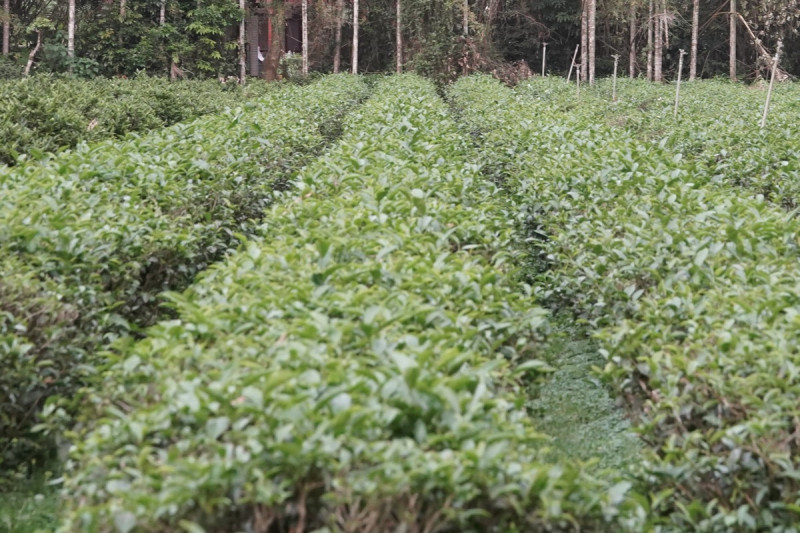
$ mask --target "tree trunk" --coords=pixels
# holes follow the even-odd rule
[[[463,20],[462,24],[463,28],[463,35],[466,37],[469,33],[469,13],[470,13],[468,0],[464,0],[463,5]]]
[[[697,66],[698,41],[699,25],[699,0],[693,0],[692,24],[691,37],[690,64],[690,69],[689,80],[693,82],[696,78]]]
[[[654,15],[654,0],[649,0],[648,15],[647,44],[647,77],[648,81],[653,81],[653,63],[654,53],[653,49],[654,41],[654,28],[655,24]]]
[[[335,41],[333,61],[333,73],[339,73],[341,60],[341,51],[342,31],[344,12],[344,0],[337,0],[336,13]]]
[[[280,60],[282,55],[285,38],[285,7],[283,1],[273,1],[272,8],[270,16],[272,24],[272,36],[269,51],[265,62],[263,75],[269,81],[275,81],[279,79]]]
[[[121,20],[125,18],[126,16],[126,4],[127,0],[120,0],[119,16]]]
[[[484,51],[487,51],[491,49],[493,39],[494,21],[496,18],[499,7],[499,0],[488,0],[485,11],[486,15],[485,24],[485,28],[482,41]]]
[[[166,21],[166,0],[162,0],[160,3],[159,20],[159,26],[164,26]]]
[[[239,8],[241,12],[241,18],[239,28],[239,37],[238,41],[239,51],[239,83],[244,84],[246,80],[246,53],[245,49],[246,41],[246,28],[245,24],[246,16],[246,11],[245,0],[239,0]],[[160,6],[164,6],[163,0]]]
[[[587,4],[589,0],[582,0],[581,5],[581,62],[580,67],[581,79],[585,81],[588,75],[588,15],[587,11],[588,6]]]
[[[596,45],[596,0],[588,0],[588,38],[589,54],[588,76],[589,84],[592,85],[595,83],[595,67]]]
[[[352,56],[352,74],[358,74],[358,57],[359,35],[359,0],[353,0],[353,33]]]
[[[654,31],[655,35],[654,44],[654,64],[653,73],[654,81],[659,82],[663,81],[662,65],[663,57],[663,16],[662,18],[663,13],[659,4],[659,8],[654,18]]]
[[[402,7],[401,0],[396,0],[396,71],[398,74],[402,72],[403,68],[403,49],[402,26]]]
[[[3,30],[2,53],[5,56],[9,55],[10,51],[10,0],[4,0],[3,9]]]
[[[29,75],[36,55],[41,47],[42,39],[42,30],[38,28],[37,33],[37,42],[35,46],[29,54],[28,60],[26,66],[24,70],[24,75],[27,76]]]
[[[309,72],[309,59],[308,36],[308,0],[302,0],[301,4],[302,30],[302,73],[305,77]]]
[[[67,52],[68,57],[70,60],[74,59],[75,26],[76,4],[75,0],[69,0],[68,9],[68,29]],[[70,71],[72,70],[72,66],[70,63]]]
[[[629,20],[629,75],[632,80],[636,75],[636,38],[637,31],[636,4],[632,1],[630,5]]]
[[[730,0],[730,42],[729,59],[730,77],[731,81],[736,81],[736,73],[737,41],[736,35],[737,27],[737,14],[736,0]]]

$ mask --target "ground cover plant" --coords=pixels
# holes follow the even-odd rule
[[[6,469],[28,464],[29,458],[41,450],[42,438],[30,433],[44,402],[54,394],[69,398],[95,374],[104,361],[96,350],[122,335],[130,334],[163,316],[158,296],[163,290],[184,288],[203,268],[236,247],[239,236],[250,233],[279,188],[336,134],[341,118],[368,94],[363,80],[348,76],[332,76],[305,87],[290,87],[271,92],[255,103],[121,142],[108,141],[79,148],[47,160],[0,169],[0,366],[0,465]]]
[[[636,502],[624,498],[630,484],[591,478],[580,463],[547,463],[548,439],[533,427],[518,378],[535,376],[547,366],[537,357],[538,340],[546,324],[545,314],[515,274],[514,218],[494,184],[482,178],[468,136],[460,132],[432,83],[409,75],[380,82],[372,98],[346,122],[343,140],[301,174],[289,201],[274,205],[254,238],[224,262],[212,267],[184,294],[171,294],[178,318],[151,327],[142,341],[118,344],[114,364],[86,403],[85,428],[74,436],[64,489],[65,511],[60,531],[192,531],[279,530],[394,531],[511,531],[637,528],[640,512]]]
[[[0,164],[14,165],[20,155],[39,158],[45,153],[73,147],[83,141],[90,142],[171,125],[211,113],[222,112],[225,108],[240,106],[243,102],[263,95],[276,87],[262,82],[254,81],[244,87],[231,83],[221,83],[216,80],[171,82],[166,79],[140,76],[130,79],[96,79],[88,80],[41,75],[13,81],[0,81]]]
[[[542,301],[572,310],[593,328],[609,359],[604,374],[629,401],[643,439],[654,448],[636,492],[649,495],[650,528],[686,531],[787,531],[797,522],[797,426],[800,385],[797,378],[798,254],[798,221],[792,214],[725,181],[700,158],[684,157],[636,132],[603,122],[575,105],[554,105],[548,83],[523,85],[514,92],[485,77],[460,80],[449,94],[467,127],[474,132],[496,179],[502,180],[525,209]]]

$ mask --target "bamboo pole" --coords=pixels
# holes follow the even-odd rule
[[[782,39],[778,44],[776,54],[774,58],[770,82],[761,123],[761,129],[765,128],[769,111],[773,89],[776,77],[780,55],[783,45]]]
[[[569,82],[571,79],[571,75],[576,64],[577,63],[575,63],[580,46],[580,45],[581,44],[577,45],[573,56],[568,75],[568,77],[567,81]]]

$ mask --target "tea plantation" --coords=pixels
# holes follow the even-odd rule
[[[673,118],[674,87],[620,79],[614,103],[609,80],[580,92],[560,79],[534,78],[512,89],[483,74],[460,79],[440,92],[432,82],[409,74],[372,80],[335,74],[306,85],[273,88],[248,103],[136,136],[95,142],[0,171],[0,531],[119,532],[268,532],[796,531],[800,516],[800,227],[795,210],[800,189],[800,91],[790,84],[778,87],[767,129],[757,128],[766,91],[718,81],[687,83],[677,118]],[[46,468],[56,479],[40,480]]]

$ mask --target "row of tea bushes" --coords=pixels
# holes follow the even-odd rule
[[[254,82],[244,88],[231,84],[224,84],[214,80],[171,82],[164,78],[137,77],[133,79],[102,79],[84,80],[41,75],[17,80],[0,82],[0,164],[15,164],[20,155],[41,159],[45,153],[73,147],[82,141],[93,142],[104,139],[166,126],[241,105],[243,101],[254,99],[275,89],[267,83]]]
[[[144,341],[124,344],[85,413],[88,430],[76,434],[66,475],[64,520],[59,531],[359,531],[571,531],[582,526],[594,531],[637,521],[636,505],[619,506],[629,486],[595,481],[577,465],[543,464],[548,440],[531,426],[517,375],[537,375],[545,365],[536,358],[537,336],[547,321],[515,274],[513,227],[495,187],[481,178],[468,138],[460,133],[432,83],[414,76],[397,76],[380,82],[372,98],[347,121],[342,141],[300,175],[293,200],[273,206],[256,238],[225,262],[210,268],[186,293],[171,295],[179,317],[150,328]]]
[[[186,287],[196,273],[237,246],[237,235],[251,233],[274,196],[273,186],[285,182],[329,141],[324,134],[368,94],[363,82],[353,76],[329,77],[307,87],[288,87],[247,106],[178,125],[141,137],[83,147],[46,161],[0,170],[0,367],[0,463],[5,469],[25,462],[26,454],[39,443],[29,432],[43,403],[54,394],[70,396],[102,362],[93,352],[134,328],[152,323],[158,318],[161,291]]]
[[[766,98],[766,86],[759,84],[746,87],[723,80],[706,80],[682,85],[680,106],[677,118],[673,118],[675,86],[645,83],[640,80],[618,80],[618,102],[612,104],[610,96],[610,80],[602,80],[596,89],[584,91],[578,100],[574,88],[566,85],[558,79],[537,80],[523,84],[521,94],[544,96],[553,108],[580,108],[580,117],[618,128],[704,166],[703,172],[709,179],[722,186],[738,185],[788,209],[796,209],[800,193],[800,146],[797,141],[800,136],[800,89],[796,83],[778,84],[773,95],[770,115],[765,130],[758,127]]]
[[[459,81],[449,94],[467,126],[476,132],[486,160],[497,177],[503,179],[523,212],[540,270],[541,296],[554,305],[570,306],[590,323],[609,358],[605,374],[630,403],[643,439],[654,448],[637,490],[650,499],[650,527],[682,531],[789,531],[798,520],[798,421],[800,417],[800,358],[795,340],[800,334],[799,220],[764,200],[742,196],[740,189],[717,186],[702,162],[677,156],[662,145],[583,115],[581,108],[553,108],[545,92],[532,92],[522,86],[516,93],[485,77],[475,77]]]

